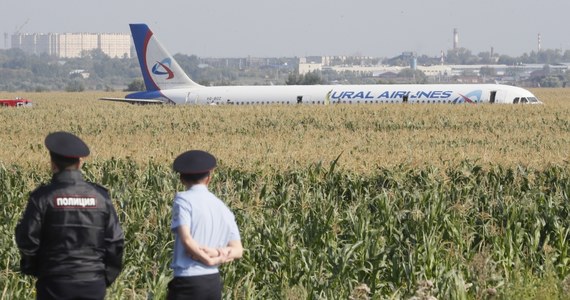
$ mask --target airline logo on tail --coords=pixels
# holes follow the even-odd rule
[[[156,75],[167,75],[166,81],[167,80],[174,78],[174,74],[170,67],[171,67],[171,60],[170,58],[166,58],[159,62],[157,61],[155,65],[152,68],[152,73]]]

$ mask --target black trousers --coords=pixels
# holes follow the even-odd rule
[[[50,300],[54,299],[61,300],[101,300],[105,298],[106,290],[106,284],[104,279],[85,281],[81,281],[58,278],[39,278],[36,283],[36,287],[37,295],[36,299],[41,300]]]
[[[170,300],[186,299],[209,300],[220,300],[221,298],[222,285],[219,272],[214,274],[186,277],[175,277],[168,283],[168,294],[167,299]]]

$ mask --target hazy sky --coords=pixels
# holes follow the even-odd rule
[[[387,0],[241,0],[90,0],[1,0],[0,29],[2,36],[0,48],[4,48],[4,32],[11,34],[22,25],[22,33],[73,32],[100,32],[129,33],[128,23],[147,23],[156,36],[171,53],[195,54],[201,57],[242,57],[249,56],[268,57],[321,55],[361,55],[393,57],[404,51],[412,51],[433,57],[453,47],[453,29],[457,28],[459,35],[459,46],[467,48],[475,54],[489,51],[493,46],[495,53],[517,56],[537,49],[539,33],[541,37],[542,49],[570,49],[570,35],[567,30],[570,19],[570,0]]]

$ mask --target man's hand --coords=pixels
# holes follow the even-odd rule
[[[193,260],[199,261],[209,266],[219,265],[233,260],[233,259],[229,257],[230,253],[231,253],[231,249],[226,247],[222,248],[218,248],[200,247],[199,250],[205,255],[201,256],[195,255],[187,251],[187,255],[191,256]]]

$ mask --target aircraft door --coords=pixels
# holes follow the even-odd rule
[[[491,103],[495,103],[496,91],[491,91],[490,93],[489,102]]]
[[[186,94],[185,104],[198,104],[198,94],[194,92],[190,92]]]
[[[492,103],[505,103],[506,99],[506,92],[502,90],[496,90],[498,91],[493,91],[491,92],[491,96],[490,101]],[[492,98],[493,101],[491,101]]]

